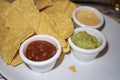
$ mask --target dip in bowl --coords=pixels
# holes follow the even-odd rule
[[[80,6],[74,10],[72,16],[74,22],[77,28],[78,27],[82,27],[95,28],[99,28],[103,25],[104,21],[104,20],[103,16],[101,12],[95,8],[88,6]]]
[[[99,53],[99,52],[103,50],[106,44],[106,40],[103,34],[99,31],[95,29],[91,28],[76,28],[72,37],[69,38],[68,41],[71,47],[71,51],[74,57],[80,61],[86,62],[94,60],[95,58]]]
[[[40,72],[46,72],[52,70],[55,64],[61,53],[61,46],[58,40],[52,36],[48,35],[44,35],[44,34],[42,35],[36,35],[26,40],[21,44],[19,52],[20,56],[26,65],[27,64],[33,71]]]

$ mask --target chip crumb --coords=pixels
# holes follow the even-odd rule
[[[76,69],[74,65],[70,65],[72,66],[69,66],[69,68],[72,72],[76,72]]]

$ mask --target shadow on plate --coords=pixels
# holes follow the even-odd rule
[[[95,57],[98,58],[99,58],[105,55],[107,52],[109,48],[109,45],[107,41],[105,48]]]
[[[105,19],[103,25],[99,28],[96,30],[102,31],[104,29],[105,25]]]
[[[61,53],[60,57],[59,58],[56,63],[54,68],[57,68],[62,62],[64,58],[65,54],[66,53]]]

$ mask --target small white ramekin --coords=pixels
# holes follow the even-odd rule
[[[24,41],[21,45],[19,51],[20,56],[24,62],[26,64],[34,71],[43,73],[44,72],[51,71],[49,70],[53,69],[54,66],[61,53],[61,46],[58,40],[55,38],[49,35],[43,35],[45,34],[41,35],[36,35]],[[47,60],[43,61],[36,61],[38,62],[30,60],[27,58],[26,59],[25,52],[27,45],[33,41],[35,41],[36,40],[44,40],[49,42],[56,46],[57,50],[56,54],[51,58]]]
[[[80,6],[74,10],[72,14],[72,17],[76,27],[82,27],[93,28],[97,29],[101,27],[102,27],[102,26],[104,22],[104,18],[101,12],[95,8],[88,6]],[[93,12],[97,15],[100,20],[99,24],[98,24],[94,26],[86,25],[77,20],[76,15],[76,14],[78,11],[82,11],[83,10],[88,10]]]
[[[77,32],[84,31],[85,31],[89,34],[95,36],[98,40],[102,42],[101,46],[97,47],[99,48],[91,49],[87,49],[81,48],[77,46],[72,42],[71,37],[68,39],[68,41],[72,49],[71,52],[75,58],[79,60],[80,61],[86,62],[94,60],[96,56],[97,56],[99,52],[103,50],[106,44],[106,40],[103,34],[98,30],[91,28],[76,28],[74,32],[74,36]]]

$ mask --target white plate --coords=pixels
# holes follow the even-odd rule
[[[2,60],[0,57],[0,73],[5,76],[8,80],[119,80],[120,78],[120,24],[118,23],[106,16],[104,16],[106,21],[103,30],[102,28],[102,32],[105,36],[108,42],[108,45],[107,45],[105,50],[101,53],[105,54],[91,62],[87,63],[78,62],[72,55],[66,55],[62,62],[56,67],[51,71],[47,73],[42,74],[35,72],[34,72],[27,67],[26,65],[22,64],[16,67],[13,67],[9,65],[6,65]],[[69,70],[68,66],[72,66],[70,65],[75,65],[77,72],[75,73]]]

